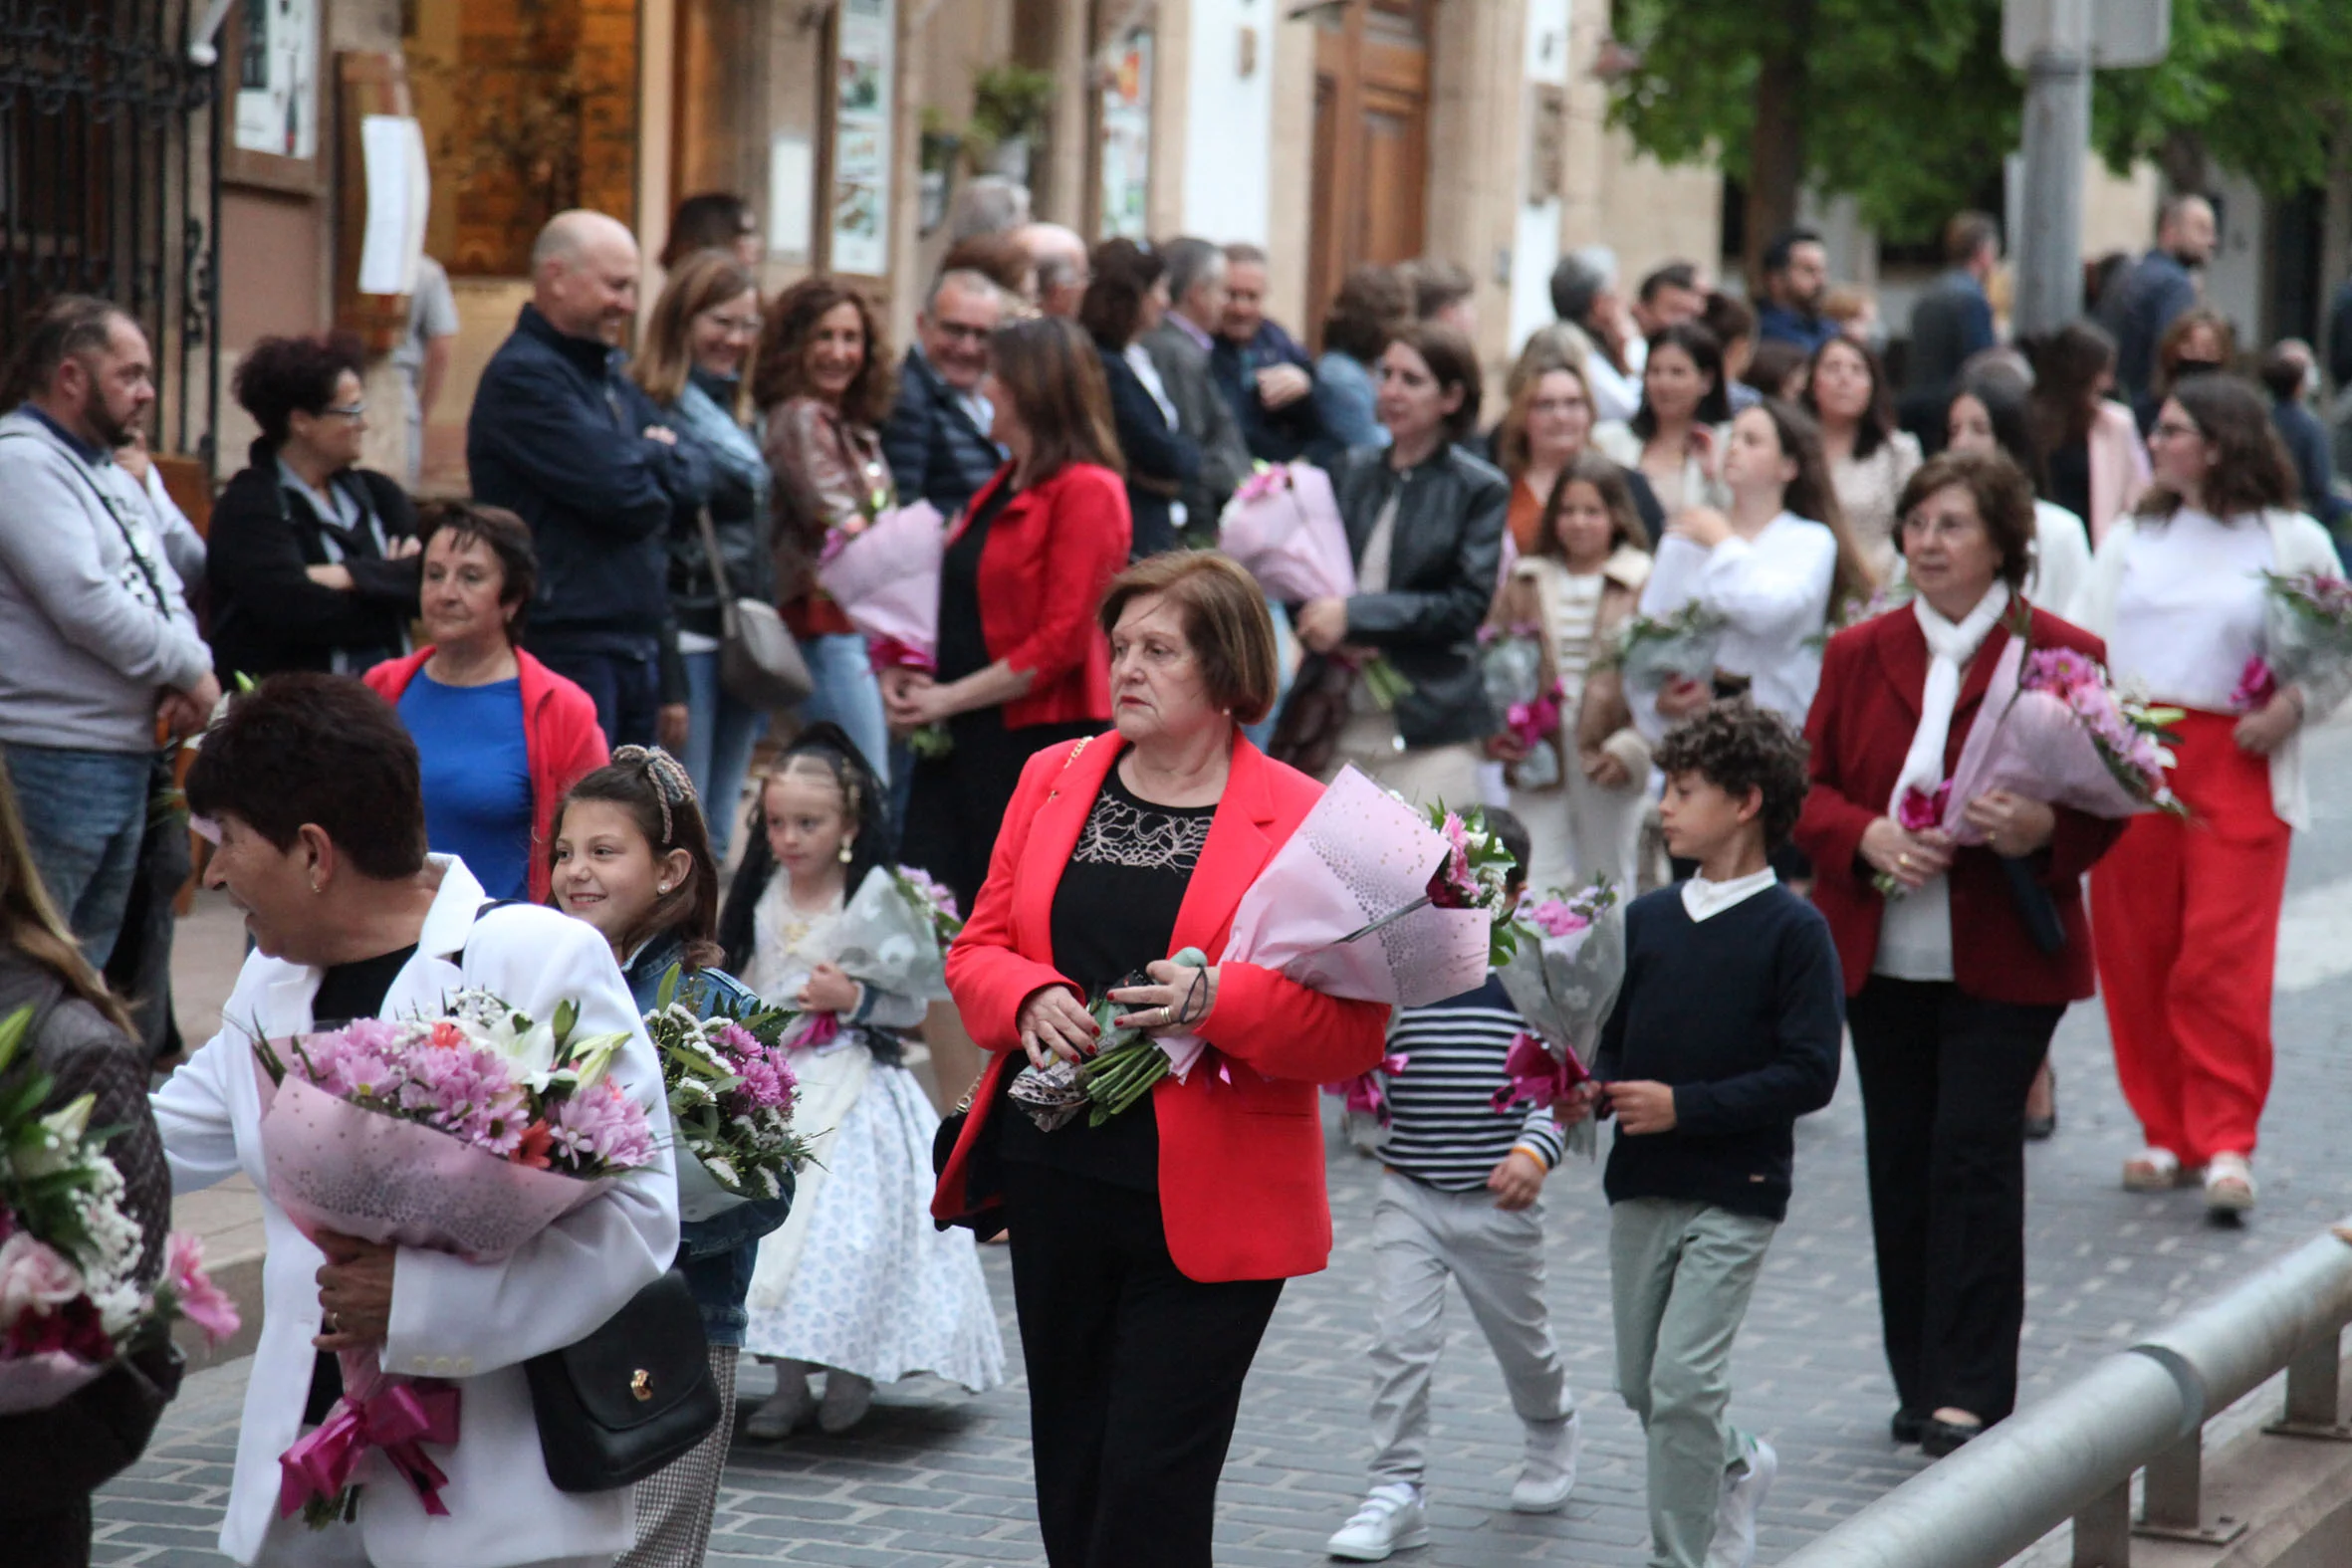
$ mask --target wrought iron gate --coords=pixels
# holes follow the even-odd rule
[[[216,271],[221,125],[216,69],[189,63],[190,0],[0,0],[0,356],[11,356],[27,317],[49,298],[72,291],[115,300],[141,321],[155,349],[160,407],[151,438],[158,448],[210,455],[218,394],[218,283]]]

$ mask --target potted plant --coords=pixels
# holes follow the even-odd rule
[[[966,139],[977,167],[1028,184],[1033,144],[1044,131],[1057,85],[1052,73],[1009,63],[981,69],[974,77],[974,106]]]

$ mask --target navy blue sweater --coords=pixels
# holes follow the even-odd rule
[[[670,530],[691,531],[712,484],[707,459],[692,441],[672,445],[644,437],[645,428],[667,422],[641,390],[621,372],[621,354],[598,341],[560,334],[534,306],[525,305],[516,329],[487,365],[468,417],[467,456],[474,499],[517,512],[530,527],[538,556],[539,581],[527,622],[529,637],[622,650],[651,650],[667,637]]]
[[[1634,1136],[1618,1130],[1606,1167],[1603,1190],[1611,1203],[1643,1198],[1694,1200],[1777,1222],[1785,1217],[1792,1169],[1794,1120],[1829,1103],[1839,1074],[1845,993],[1829,926],[1810,904],[1776,885],[1701,923],[1690,920],[1677,885],[1638,898],[1627,910],[1627,964],[1624,985],[1601,1041],[1594,1072],[1603,1081],[1650,1080],[1673,1087],[1677,1125],[1671,1132]]]

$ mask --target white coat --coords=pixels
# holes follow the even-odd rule
[[[459,988],[482,988],[543,1020],[567,998],[579,1003],[581,1030],[632,1034],[609,1067],[611,1077],[646,1108],[659,1155],[496,1264],[402,1246],[396,1254],[384,1372],[454,1379],[462,1393],[458,1444],[427,1451],[447,1472],[446,1517],[432,1518],[378,1453],[361,1461],[358,1533],[375,1568],[499,1568],[567,1560],[606,1561],[632,1544],[632,1491],[563,1494],[547,1476],[522,1362],[585,1337],[670,1265],[679,1239],[669,1123],[658,1061],[605,940],[589,926],[543,907],[505,906],[476,918],[487,895],[455,857],[430,857],[443,876],[414,953],[385,995],[385,1016],[423,1013]],[[278,1520],[279,1455],[298,1438],[322,1320],[315,1275],[326,1259],[267,1195],[250,1029],[274,1038],[308,1030],[322,970],[249,954],[216,1035],[151,1098],[177,1192],[199,1189],[243,1171],[261,1193],[266,1232],[263,1323],[246,1397],[220,1550],[242,1564],[350,1556],[347,1530],[310,1535],[300,1517]]]

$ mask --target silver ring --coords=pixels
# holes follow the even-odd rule
[[[341,1333],[340,1313],[330,1309],[325,1315],[325,1325],[330,1333]]]

